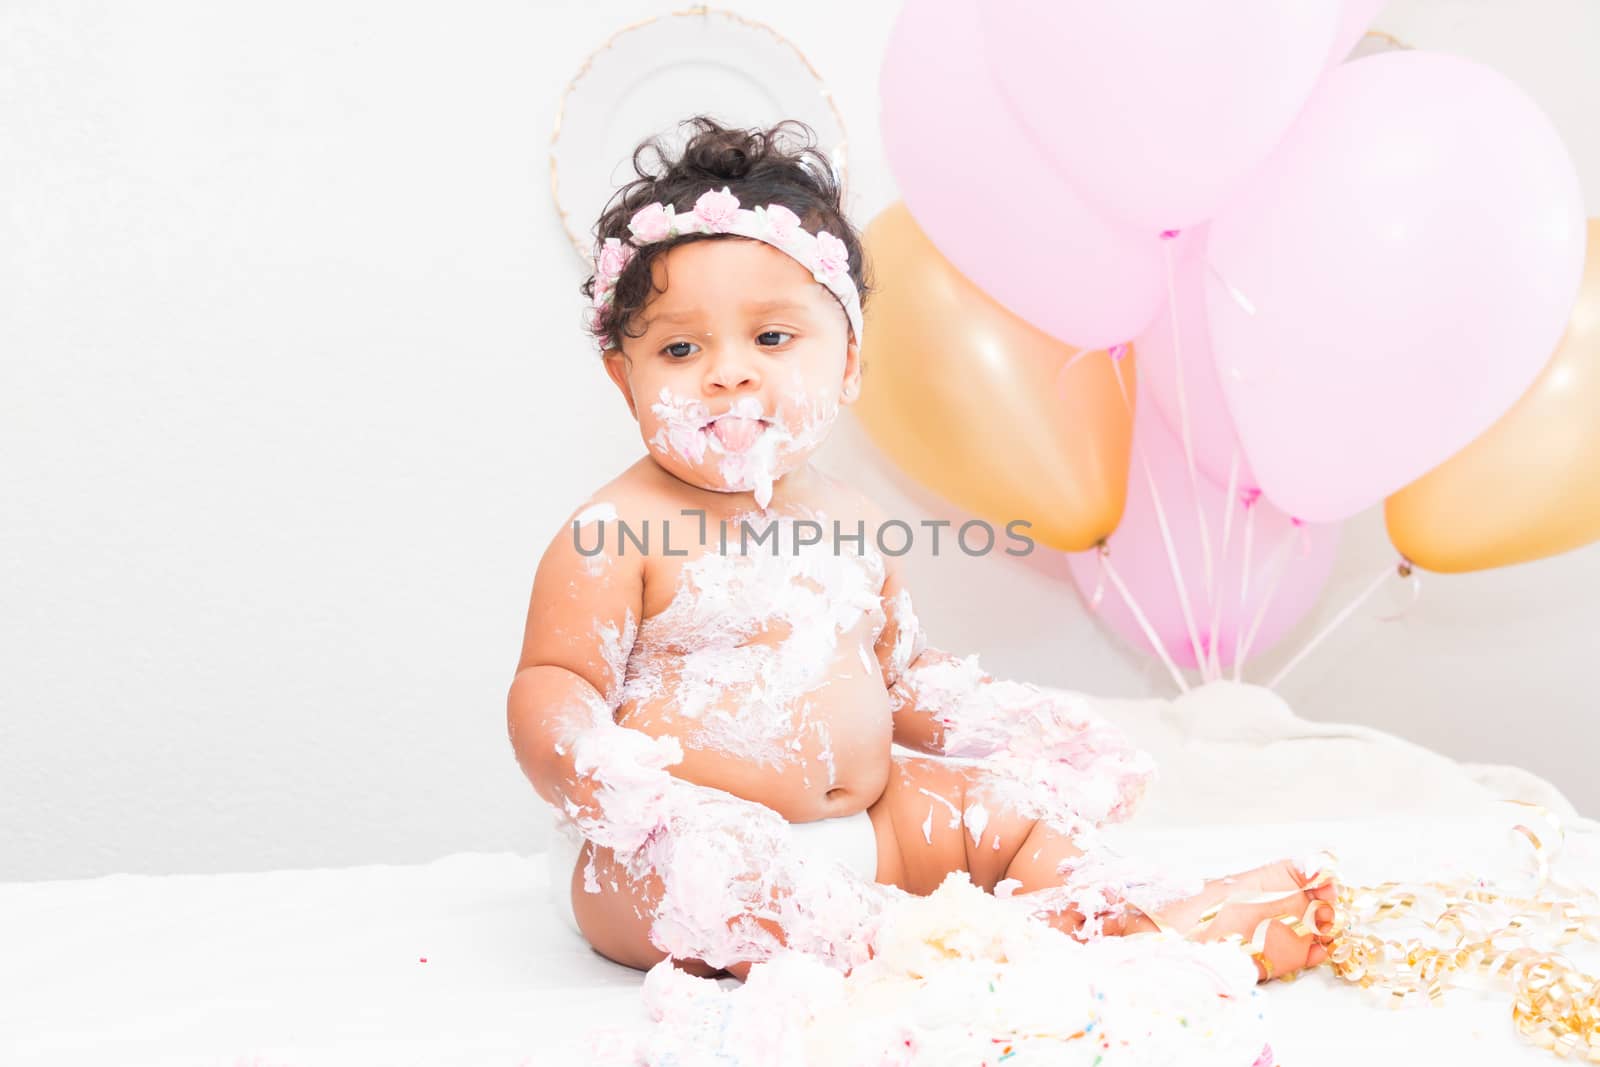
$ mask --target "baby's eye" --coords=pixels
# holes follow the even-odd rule
[[[692,342],[681,341],[672,343],[664,347],[663,353],[675,359],[682,359],[692,354],[692,350],[696,347]]]
[[[757,340],[758,345],[773,347],[784,344],[787,340],[792,339],[793,335],[782,331],[770,330],[758,335]]]

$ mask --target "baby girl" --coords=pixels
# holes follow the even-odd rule
[[[557,905],[601,955],[643,970],[667,956],[694,975],[736,974],[785,947],[815,953],[847,970],[871,955],[874,919],[897,894],[927,895],[955,871],[1078,938],[1171,929],[1200,940],[1239,939],[1266,979],[1323,961],[1335,894],[1327,876],[1284,862],[1208,883],[1178,886],[1112,857],[1095,843],[1094,827],[1130,813],[1152,768],[1074,694],[990,677],[977,662],[928,647],[896,560],[878,546],[885,517],[866,497],[809,462],[841,410],[860,395],[866,264],[831,168],[799,126],[744,132],[700,118],[680,154],[647,143],[634,156],[636,175],[598,220],[590,327],[647,454],[596,491],[552,540],[537,569],[520,662],[508,698],[508,727],[518,762],[540,796],[559,812]]]

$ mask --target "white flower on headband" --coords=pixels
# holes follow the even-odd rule
[[[756,240],[782,251],[801,264],[839,300],[858,344],[863,334],[859,294],[849,273],[849,249],[839,237],[825,231],[807,232],[795,212],[780,203],[745,209],[726,185],[721,190],[707,190],[698,197],[692,211],[679,216],[671,204],[651,203],[637,210],[629,221],[630,244],[615,237],[606,238],[598,252],[592,301],[591,330],[598,333],[605,309],[614,302],[616,281],[634,257],[638,247],[686,234],[727,234]],[[604,348],[611,338],[601,336],[600,343]]]

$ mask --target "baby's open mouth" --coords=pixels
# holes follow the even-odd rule
[[[728,452],[742,452],[749,449],[770,424],[767,418],[726,413],[711,420],[703,429],[715,436]]]

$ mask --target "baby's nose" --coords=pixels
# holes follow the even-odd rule
[[[747,388],[759,385],[759,377],[755,368],[747,362],[736,357],[724,357],[715,361],[708,371],[706,382],[708,389],[715,391],[729,391]]]

